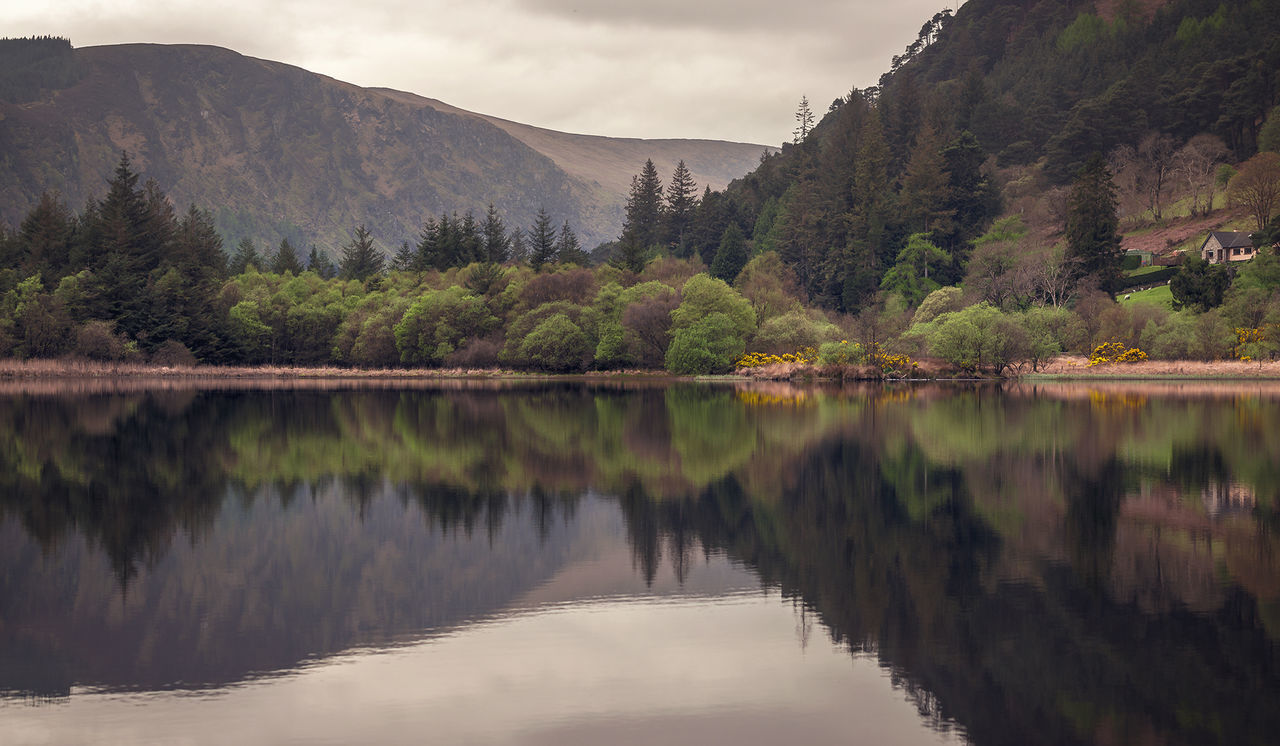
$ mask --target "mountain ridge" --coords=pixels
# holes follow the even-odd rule
[[[464,110],[412,92],[362,87],[285,63],[255,58],[212,45],[121,44],[73,49],[82,77],[71,85],[43,91],[33,101],[0,100],[0,146],[7,155],[0,163],[0,217],[15,225],[46,189],[57,189],[72,207],[101,194],[121,151],[127,151],[139,171],[156,180],[180,209],[189,202],[210,210],[226,242],[248,237],[268,246],[285,237],[300,245],[315,244],[334,253],[357,224],[365,223],[386,248],[415,239],[424,219],[442,212],[482,212],[491,201],[511,227],[528,226],[541,207],[558,223],[568,219],[588,246],[617,236],[630,178],[650,156],[666,174],[683,158],[701,186],[719,189],[757,164],[766,146],[710,140],[643,140],[563,133]]]

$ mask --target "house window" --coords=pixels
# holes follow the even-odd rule
[[[1241,250],[1238,248],[1234,248],[1233,251],[1233,256],[1238,256],[1241,254]]]

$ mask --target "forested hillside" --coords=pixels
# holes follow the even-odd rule
[[[1280,102],[1280,3],[1270,0],[1187,0],[1095,3],[1091,0],[970,0],[956,12],[942,11],[924,24],[918,39],[896,58],[878,86],[837,99],[812,130],[715,198],[696,251],[710,264],[730,223],[751,240],[750,251],[777,250],[799,278],[809,298],[826,307],[855,312],[873,303],[912,234],[921,233],[947,255],[928,268],[928,277],[946,286],[964,279],[973,241],[1002,213],[1016,213],[1051,245],[1064,226],[1066,190],[1091,154],[1110,155],[1120,148],[1164,151],[1169,189],[1174,179],[1168,161],[1198,135],[1222,142],[1221,163],[1238,163],[1255,154],[1268,112]]]

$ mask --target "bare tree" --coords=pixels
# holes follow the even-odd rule
[[[1162,133],[1152,132],[1145,136],[1139,143],[1137,151],[1144,176],[1144,190],[1146,195],[1147,207],[1156,221],[1162,220],[1162,207],[1163,199],[1168,189],[1174,162],[1174,154],[1176,150],[1176,142],[1172,136]]]
[[[1032,268],[1038,292],[1043,304],[1053,305],[1056,309],[1066,304],[1077,291],[1078,260],[1067,257],[1064,246],[1057,245],[1050,247],[1043,247],[1025,256],[1028,266]]]
[[[1203,133],[1193,137],[1174,154],[1174,172],[1190,192],[1192,198],[1191,215],[1206,214],[1212,210],[1215,191],[1217,167],[1227,158],[1227,148],[1221,139],[1214,135]]]
[[[1115,147],[1108,156],[1108,165],[1113,175],[1113,180],[1116,190],[1118,213],[1121,218],[1137,222],[1146,207],[1145,192],[1145,176],[1142,162],[1136,149],[1131,145],[1126,144]]]
[[[1232,204],[1245,207],[1253,215],[1258,232],[1263,230],[1271,217],[1280,205],[1280,154],[1272,152],[1263,152],[1257,154],[1244,163],[1228,185],[1228,195]]]

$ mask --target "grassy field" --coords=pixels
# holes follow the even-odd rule
[[[1117,297],[1117,301],[1123,304],[1135,304],[1158,305],[1172,310],[1172,294],[1170,288],[1167,284],[1145,290],[1122,294]]]

